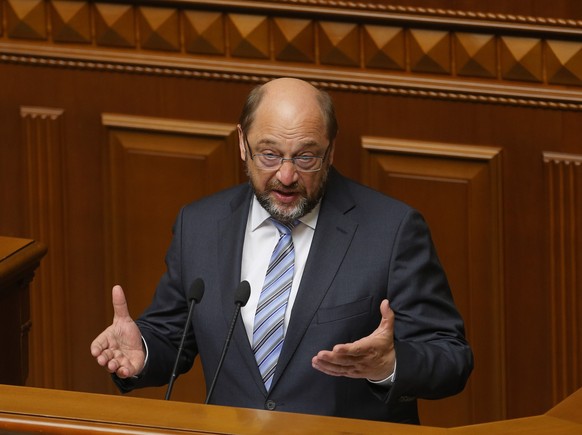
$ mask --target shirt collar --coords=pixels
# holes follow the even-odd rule
[[[251,208],[250,212],[251,232],[255,231],[258,228],[266,221],[271,217],[269,213],[261,206],[257,199],[253,194]],[[314,209],[306,215],[300,218],[299,221],[309,227],[313,230],[315,230],[316,225],[320,209],[321,202],[320,200]]]

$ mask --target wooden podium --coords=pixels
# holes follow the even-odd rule
[[[197,404],[118,396],[14,386],[0,386],[0,434],[34,433],[57,434],[206,434],[318,434],[388,434],[401,435],[450,434],[493,435],[497,434],[568,435],[582,434],[582,388],[544,415],[512,420],[447,429],[308,415]]]
[[[0,237],[0,342],[4,349],[10,349],[10,355],[5,354],[0,360],[0,383],[19,385],[24,385],[28,374],[28,333],[30,329],[29,284],[34,276],[34,272],[47,250],[46,246],[33,240],[7,237]]]

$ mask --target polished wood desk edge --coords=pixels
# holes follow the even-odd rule
[[[38,266],[40,261],[47,251],[47,246],[40,242],[27,239],[0,237],[0,284],[1,288],[12,281],[19,278],[22,274],[29,274],[32,280],[33,272]]]
[[[582,425],[582,388],[580,388],[554,407],[548,411],[545,415],[566,420],[577,423]]]
[[[10,237],[0,236],[0,262],[12,255],[16,252],[22,249],[33,242],[33,240],[27,239],[23,239]]]
[[[320,434],[362,434],[436,435],[448,433],[446,429],[320,416],[169,401],[122,396],[0,385],[0,429],[7,428],[16,431],[36,432],[41,430],[46,433],[62,433],[66,431],[100,433],[111,432],[113,427],[116,433],[157,433],[172,434],[176,433],[233,434]]]
[[[496,434],[502,434],[507,435],[516,434],[524,434],[573,435],[575,434],[582,435],[582,387],[542,415],[465,426],[450,429],[450,433],[459,434],[483,435]]]
[[[532,434],[563,435],[582,434],[582,388],[545,414],[531,417],[452,428],[438,428],[319,416],[168,401],[111,395],[0,385],[0,431],[7,428],[13,432],[75,433],[164,434],[261,434],[265,433],[294,434],[324,433],[329,434],[396,434],[400,435],[453,434],[488,435],[493,434]]]

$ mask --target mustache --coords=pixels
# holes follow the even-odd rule
[[[304,193],[304,188],[297,182],[287,185],[282,184],[279,180],[274,179],[269,182],[266,187],[267,190],[271,191],[275,190],[287,193],[295,192]]]

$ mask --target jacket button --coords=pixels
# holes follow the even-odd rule
[[[276,406],[276,402],[272,400],[267,400],[265,403],[265,409],[268,410],[275,410]]]

